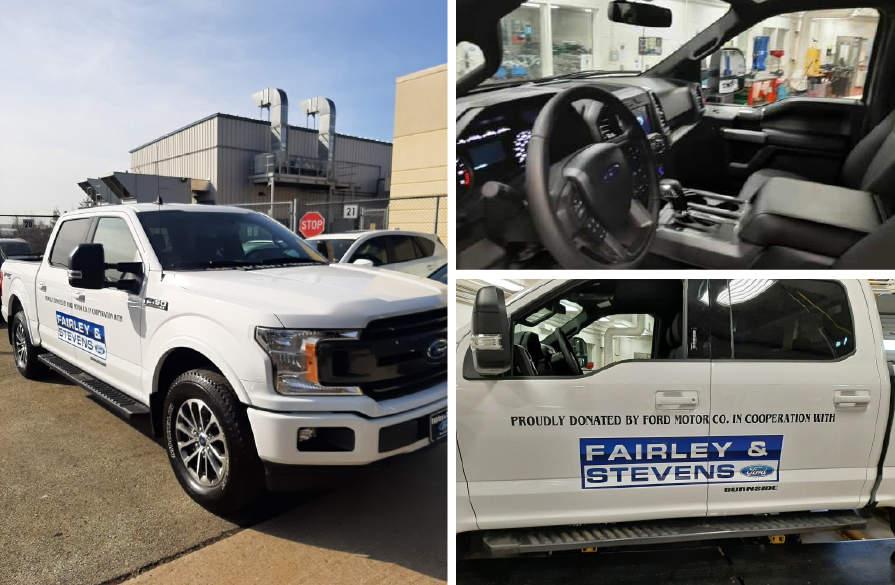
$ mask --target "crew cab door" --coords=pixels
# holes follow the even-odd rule
[[[742,437],[741,460],[736,469],[737,484],[709,485],[708,514],[716,515],[852,508],[865,503],[876,474],[874,440],[881,423],[882,381],[879,369],[882,341],[875,339],[870,319],[876,308],[868,305],[860,281],[781,280],[712,280],[713,340],[711,437],[732,436]]]
[[[106,288],[95,290],[73,290],[75,307],[81,320],[94,332],[94,344],[76,352],[79,367],[134,397],[139,397],[141,393],[141,341],[143,326],[143,308],[142,293],[135,294],[125,290],[119,290],[113,287],[124,275],[112,267],[105,271]],[[129,221],[125,215],[99,216],[91,232],[89,241],[104,246],[106,264],[115,264],[127,262],[141,262],[142,258]]]
[[[711,465],[708,441],[710,405],[710,363],[702,339],[695,345],[684,343],[692,329],[706,329],[698,323],[708,315],[693,297],[689,304],[697,309],[688,316],[685,283],[669,281],[624,281],[625,291],[576,311],[575,291],[591,281],[562,281],[549,286],[533,300],[524,297],[509,317],[514,341],[537,349],[526,333],[541,333],[542,341],[551,342],[550,327],[562,326],[602,302],[606,321],[595,321],[573,335],[587,341],[595,367],[578,375],[520,375],[519,360],[531,358],[515,344],[514,368],[504,375],[492,379],[477,373],[468,336],[460,342],[457,384],[457,439],[471,502],[479,529],[491,529],[702,516],[706,513],[706,476]],[[632,301],[626,307],[622,297],[648,296],[656,293],[655,304],[640,303],[637,311],[650,317],[653,329],[636,327],[607,336],[606,322],[636,322]],[[562,318],[551,318],[544,326],[528,327],[523,319],[540,306],[555,301],[573,308]],[[633,359],[634,353],[648,354],[650,359]],[[633,313],[620,316],[615,311]]]
[[[92,218],[61,219],[52,247],[45,256],[37,273],[34,306],[37,308],[41,345],[52,353],[72,363],[77,363],[76,350],[78,346],[79,332],[75,326],[77,315],[73,306],[72,288],[68,281],[69,255],[79,245],[86,242],[90,228],[93,222]]]

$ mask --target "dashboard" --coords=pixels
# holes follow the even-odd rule
[[[647,134],[651,153],[626,151],[635,182],[635,189],[649,181],[636,175],[642,171],[639,156],[653,156],[659,177],[673,176],[673,147],[702,117],[704,106],[696,84],[648,77],[602,77],[588,80],[564,80],[541,84],[535,83],[481,91],[457,99],[457,134],[456,149],[458,246],[461,256],[464,249],[485,238],[504,244],[509,241],[527,240],[521,232],[527,205],[524,182],[529,143],[533,126],[546,103],[560,91],[584,83],[593,84],[613,93],[633,114]],[[549,147],[551,163],[555,163],[591,143],[616,140],[622,133],[622,124],[618,117],[602,104],[591,100],[579,100],[558,117]],[[514,224],[505,228],[517,233],[494,235],[494,230],[504,230],[501,224]],[[483,196],[483,187],[487,193],[500,193],[500,197]]]

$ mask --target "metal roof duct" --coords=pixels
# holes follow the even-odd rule
[[[336,108],[333,101],[324,97],[315,97],[301,102],[301,106],[306,115],[320,116],[317,121],[318,133],[318,158],[327,162],[327,176],[330,180],[334,180],[335,143],[336,133],[335,127],[336,121]]]
[[[258,107],[269,108],[271,128],[269,152],[275,153],[278,164],[285,164],[287,157],[288,127],[288,99],[285,91],[271,87],[255,93],[252,97]]]

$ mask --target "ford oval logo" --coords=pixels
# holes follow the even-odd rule
[[[438,430],[443,432],[447,430],[448,423],[447,423],[446,419],[438,424]]]
[[[774,468],[770,466],[764,465],[749,465],[741,469],[740,473],[748,477],[766,477],[774,472]]]
[[[426,354],[429,359],[433,361],[439,361],[445,359],[448,351],[448,343],[446,339],[442,338],[433,340],[429,345]]]
[[[610,183],[616,180],[620,174],[621,170],[621,166],[619,163],[615,163],[606,169],[602,178],[603,183]]]

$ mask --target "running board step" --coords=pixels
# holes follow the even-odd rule
[[[527,553],[539,553],[600,547],[671,543],[700,540],[765,536],[833,530],[859,530],[865,528],[867,522],[853,510],[844,511],[784,513],[775,515],[747,516],[707,517],[621,523],[550,527],[538,529],[494,530],[483,533],[483,544],[491,556],[509,556]]]
[[[99,380],[63,359],[52,354],[45,353],[38,356],[39,360],[50,368],[98,398],[101,403],[116,412],[127,418],[137,415],[148,414],[150,409],[119,390],[104,382]]]

